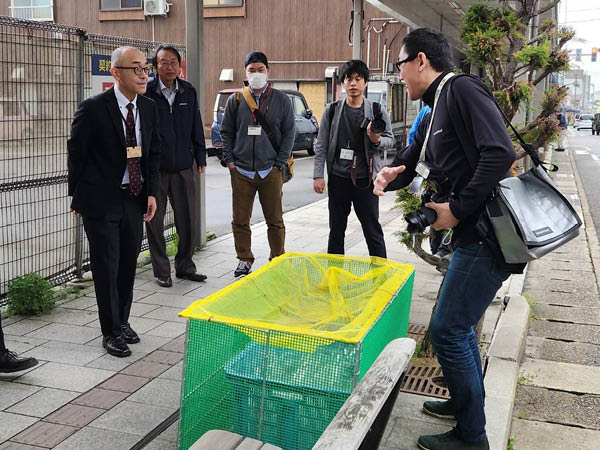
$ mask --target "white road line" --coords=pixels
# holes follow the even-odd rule
[[[575,151],[576,155],[588,155],[589,153],[589,151],[581,150],[577,150]]]
[[[559,177],[567,177],[572,178],[575,176],[571,174],[565,174],[559,173],[554,176]]]

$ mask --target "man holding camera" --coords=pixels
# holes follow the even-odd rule
[[[328,254],[344,254],[344,240],[348,217],[352,205],[361,224],[370,255],[386,258],[386,251],[383,232],[378,219],[379,213],[379,199],[372,191],[371,185],[381,165],[381,150],[394,144],[390,120],[385,108],[363,97],[369,78],[369,70],[365,63],[359,60],[351,60],[342,65],[340,77],[346,93],[346,101],[337,101],[327,105],[322,116],[315,150],[314,173],[314,189],[316,193],[325,193],[324,167],[326,162],[328,175],[329,215],[330,230],[328,244]]]
[[[418,441],[419,448],[427,450],[490,449],[485,430],[484,389],[480,353],[473,329],[509,274],[498,269],[493,255],[477,232],[477,222],[486,200],[498,182],[506,176],[516,155],[502,118],[491,96],[478,80],[468,76],[453,78],[450,46],[445,37],[439,32],[429,29],[417,29],[405,36],[397,65],[411,100],[421,99],[434,110],[428,120],[424,121],[410,146],[397,154],[392,164],[379,172],[374,183],[374,193],[382,196],[384,191],[399,189],[410,184],[417,172],[427,179],[427,166],[445,174],[449,182],[448,200],[427,203],[424,216],[433,211],[433,217],[426,220],[436,229],[453,229],[452,244],[454,252],[441,288],[436,309],[430,325],[431,338],[451,396],[449,401],[426,401],[423,406],[424,412],[437,417],[456,418],[456,427],[445,434],[421,436]]]

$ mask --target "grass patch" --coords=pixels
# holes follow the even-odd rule
[[[520,374],[517,381],[519,385],[527,385],[532,384],[535,378],[535,376],[534,375],[526,374]]]
[[[534,319],[533,320],[537,319],[537,316],[535,312],[535,303],[532,299],[529,293],[523,291],[522,296],[524,297],[530,308],[530,319]]]
[[[515,450],[514,443],[515,445],[515,441],[514,437],[509,437],[507,444],[507,450]]]

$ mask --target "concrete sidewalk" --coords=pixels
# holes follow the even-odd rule
[[[514,450],[561,450],[565,449],[596,450],[600,448],[600,306],[598,277],[600,260],[600,248],[585,193],[578,175],[573,155],[578,148],[570,146],[564,153],[555,153],[553,160],[560,168],[554,178],[559,189],[570,198],[585,222],[585,227],[577,238],[544,258],[530,263],[524,286],[525,295],[531,300],[533,314],[530,323],[525,354],[520,370],[520,384],[517,390],[511,434]]]
[[[102,348],[93,288],[87,289],[82,297],[62,302],[50,315],[37,317],[13,317],[3,320],[7,346],[21,355],[38,357],[40,364],[26,373],[0,376],[0,450],[54,448],[61,449],[129,449],[178,410],[185,336],[185,321],[176,315],[197,299],[202,298],[233,282],[233,271],[237,263],[231,234],[211,242],[194,256],[199,272],[209,275],[206,284],[174,279],[173,288],[161,288],[153,280],[151,266],[139,270],[135,285],[131,324],[141,337],[141,343],[131,346],[133,353],[129,358],[117,358],[107,355]],[[393,233],[405,226],[401,212],[393,208],[395,196],[391,193],[383,197],[380,204],[381,218],[390,260],[415,265],[416,273],[410,318],[412,324],[427,326],[442,276],[431,266],[423,262],[399,243]],[[425,397],[401,392],[382,443],[385,450],[415,449],[418,434],[446,431],[451,423],[426,416],[420,410]],[[288,251],[319,253],[326,251],[328,231],[327,199],[284,214],[287,231],[286,247]],[[348,255],[368,255],[358,220],[352,213],[348,226],[346,245]],[[253,226],[253,250],[256,256],[255,269],[266,263],[269,250],[265,223]],[[177,421],[145,448],[167,450],[176,448]],[[494,303],[486,313],[483,341],[491,342],[502,307],[501,303]],[[496,420],[488,429],[494,449],[500,450],[507,433],[507,421]],[[512,411],[512,399],[501,392],[493,403],[502,411]],[[502,289],[502,294],[515,290],[507,283]]]

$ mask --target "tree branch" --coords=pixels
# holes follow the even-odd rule
[[[550,4],[543,8],[539,9],[538,10],[537,15],[541,15],[553,8],[561,1],[559,0],[553,0]]]

